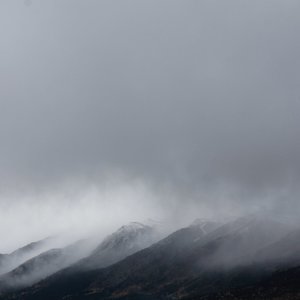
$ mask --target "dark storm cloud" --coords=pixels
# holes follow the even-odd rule
[[[97,176],[116,171],[126,175],[141,178],[148,182],[173,185],[188,190],[228,185],[252,194],[271,189],[296,188],[300,177],[300,152],[299,131],[300,91],[299,84],[300,74],[299,1],[82,1],[67,1],[31,1],[29,5],[21,1],[2,1],[0,12],[1,51],[0,132],[1,142],[0,157],[2,186],[9,186],[16,182],[34,186],[71,178]]]

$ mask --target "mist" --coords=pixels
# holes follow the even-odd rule
[[[63,233],[74,239],[96,232],[101,238],[129,221],[146,222],[149,218],[162,222],[174,230],[189,223],[197,216],[220,220],[255,212],[264,213],[295,224],[299,215],[300,143],[300,90],[299,83],[300,75],[299,2],[295,0],[279,1],[188,1],[166,0],[137,1],[55,0],[51,2],[4,0],[0,3],[0,219],[1,252],[9,252],[31,241]]]

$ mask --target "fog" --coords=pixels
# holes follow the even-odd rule
[[[262,210],[274,217],[296,222],[299,211],[300,148],[300,123],[298,115],[300,110],[299,1],[198,1],[156,0],[146,1],[130,0],[126,1],[68,0],[39,1],[3,0],[0,4],[0,37],[1,41],[0,70],[0,252],[8,252],[30,241],[67,232],[74,238],[92,232],[104,236],[128,221],[144,221],[149,218],[179,227],[198,217],[221,219]]]

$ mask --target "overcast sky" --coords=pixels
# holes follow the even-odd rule
[[[50,221],[57,212],[57,205],[67,199],[68,204],[60,215],[60,219],[72,206],[76,213],[65,220],[74,220],[84,206],[95,208],[83,195],[93,193],[92,202],[103,207],[103,203],[110,203],[111,219],[116,208],[135,211],[122,214],[127,221],[131,216],[144,217],[148,211],[161,217],[164,210],[177,215],[184,209],[193,210],[194,206],[216,210],[247,210],[254,207],[272,207],[279,211],[299,211],[300,147],[300,2],[296,0],[207,1],[197,0],[122,0],[117,1],[87,0],[1,0],[0,8],[0,197],[3,233],[10,224],[23,224],[4,212],[22,214],[25,205],[31,213],[36,210],[45,212],[44,218]],[[31,224],[33,228],[42,217],[37,214]],[[143,203],[138,212],[133,210],[137,203]],[[124,186],[127,201],[121,201]]]

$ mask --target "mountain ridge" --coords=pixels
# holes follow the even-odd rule
[[[267,266],[259,261],[260,256],[264,259],[264,251],[277,242],[279,250],[288,239],[293,240],[293,236],[299,236],[287,226],[275,220],[251,216],[234,220],[223,224],[198,220],[187,227],[177,230],[166,237],[141,250],[132,253],[112,264],[98,269],[83,269],[71,267],[61,271],[20,292],[4,295],[1,300],[15,299],[28,300],[57,300],[68,299],[72,300],[91,299],[121,299],[154,300],[184,299],[188,300],[197,299],[232,299],[248,299],[255,294],[259,295],[260,299],[265,299],[262,286],[267,286],[266,295],[270,294],[276,279],[285,275],[292,277],[299,272],[293,272],[290,265],[281,264],[278,268],[273,263]],[[281,288],[283,293],[288,286],[282,284]],[[205,223],[206,229],[202,230]],[[141,225],[135,225],[138,229]],[[286,265],[286,273],[283,272]]]

